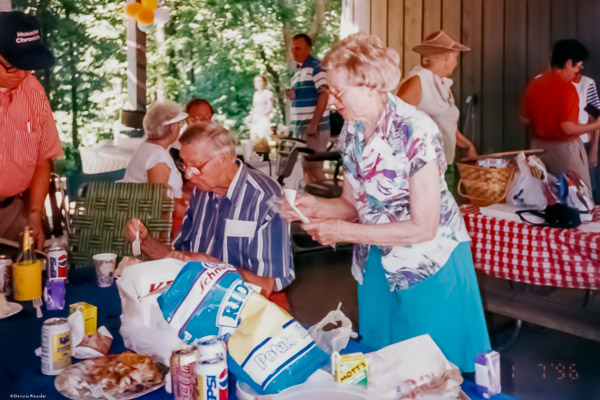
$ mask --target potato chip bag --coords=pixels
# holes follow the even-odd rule
[[[245,284],[234,268],[225,264],[191,262],[185,265],[169,289],[158,298],[158,303],[167,322],[176,329],[180,338],[186,343],[193,344],[202,340],[205,336],[218,335],[227,340],[229,369],[238,379],[248,383],[258,394],[273,394],[294,385],[302,383],[329,360],[327,354],[318,348],[305,328],[286,312]]]

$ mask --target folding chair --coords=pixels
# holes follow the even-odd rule
[[[174,201],[167,194],[167,186],[159,184],[109,182],[90,182],[85,190],[81,190],[77,197],[72,218],[72,231],[69,242],[69,259],[74,268],[90,266],[93,254],[108,252],[116,253],[120,257],[132,254],[131,244],[124,238],[124,228],[126,221],[134,217],[140,219],[148,229],[150,235],[161,243],[170,244],[171,240],[172,214],[174,207]]]

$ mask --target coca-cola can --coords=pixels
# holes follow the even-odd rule
[[[199,400],[228,400],[228,379],[227,356],[227,349],[225,343],[219,338],[214,336],[202,339],[198,344],[198,360],[196,364],[196,371],[198,382]]]
[[[12,295],[12,268],[13,263],[11,257],[7,255],[0,255],[0,293],[4,294],[7,298]]]
[[[47,261],[48,280],[63,279],[67,279],[68,275],[68,266],[67,251],[62,247],[58,246],[48,249],[47,255],[48,263]]]
[[[170,360],[170,368],[172,388],[172,392],[175,400],[198,400],[198,383],[195,369],[198,358],[197,350],[196,346],[187,345],[173,350]]]

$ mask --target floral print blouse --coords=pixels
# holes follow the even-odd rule
[[[436,273],[447,261],[456,246],[461,242],[470,240],[462,216],[453,196],[448,190],[444,177],[446,166],[441,134],[435,122],[424,113],[389,93],[386,107],[369,142],[365,144],[363,123],[359,121],[347,121],[338,140],[338,146],[343,156],[345,177],[351,188],[361,224],[382,224],[396,222],[410,219],[409,179],[429,161],[435,160],[439,166],[441,203],[439,228],[435,237],[431,241],[405,246],[379,246],[382,257],[382,262],[391,291],[405,289]],[[369,245],[355,244],[353,258],[352,272],[356,280],[361,284],[369,252]]]

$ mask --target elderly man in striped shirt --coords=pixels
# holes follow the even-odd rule
[[[278,183],[259,171],[248,168],[236,158],[235,142],[228,131],[215,122],[198,122],[187,128],[181,137],[181,155],[186,176],[195,186],[182,226],[174,241],[173,249],[151,238],[142,223],[136,219],[129,221],[126,230],[126,237],[132,242],[139,231],[142,251],[151,259],[171,257],[188,261],[224,262],[235,266],[246,281],[261,286],[263,295],[288,310],[284,289],[295,279],[289,226],[270,205],[271,199],[282,197],[282,191]]]
[[[40,29],[36,19],[21,12],[0,12],[0,24],[2,31],[0,35],[0,134],[2,138],[0,142],[0,237],[16,240],[27,224],[33,230],[37,248],[42,248],[44,241],[42,219],[45,198],[48,194],[52,159],[63,155],[62,146],[45,92],[39,81],[32,75],[31,71],[51,67],[55,61],[50,51],[42,45]]]
[[[326,151],[330,135],[329,113],[327,109],[328,97],[329,97],[326,71],[321,68],[320,61],[311,55],[312,49],[312,39],[303,32],[292,37],[291,52],[297,66],[292,78],[292,88],[287,91],[288,96],[292,102],[291,113],[292,119],[291,123],[292,127],[291,132],[293,137],[305,140],[308,147],[316,151]],[[325,180],[325,176],[323,172],[323,162],[307,162],[304,166],[306,183],[312,183]]]

